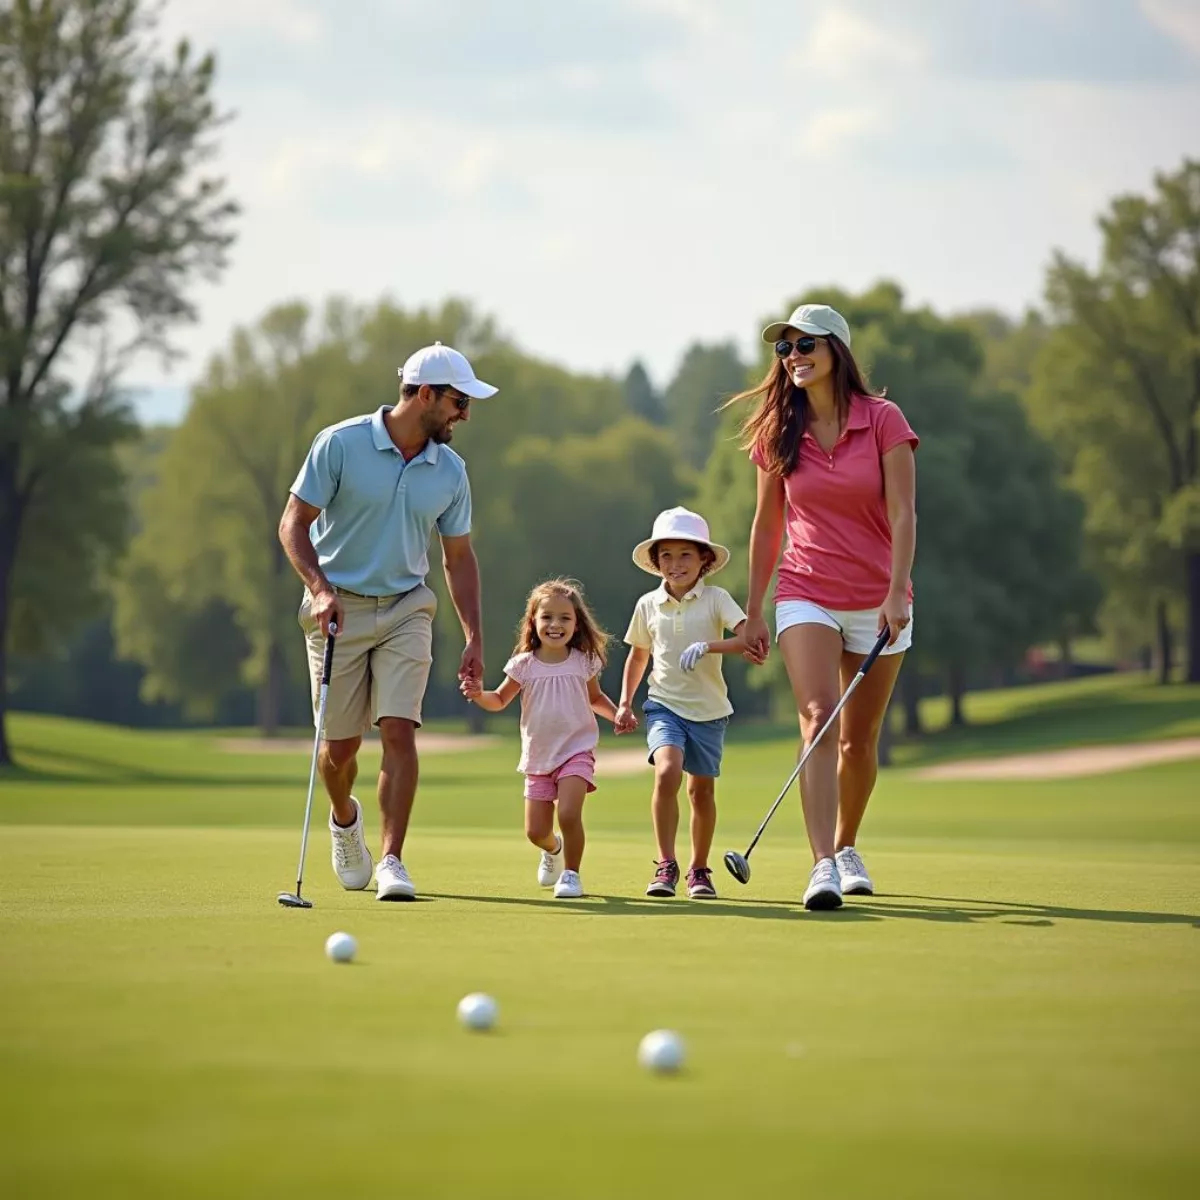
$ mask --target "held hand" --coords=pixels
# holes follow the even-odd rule
[[[686,672],[691,672],[699,662],[709,651],[709,646],[707,642],[701,641],[690,645],[682,652],[679,662],[680,668]]]
[[[460,691],[468,701],[472,701],[478,698],[482,693],[483,689],[481,679],[473,677],[468,677],[460,680]]]
[[[890,593],[879,613],[877,633],[881,633],[886,626],[889,632],[888,646],[894,645],[901,633],[909,624],[911,620],[907,597],[904,593]]]
[[[631,705],[621,703],[618,707],[614,721],[614,731],[618,735],[630,732],[637,728],[638,722]]]
[[[310,614],[320,627],[323,636],[329,637],[331,623],[335,623],[338,632],[345,628],[343,607],[339,597],[331,586],[320,590],[312,595]]]
[[[760,665],[765,661],[768,655],[770,646],[770,638],[765,619],[760,617],[748,617],[741,629],[741,635],[746,647],[744,654],[748,661]]]
[[[483,676],[483,661],[481,645],[477,639],[469,639],[462,654],[458,676],[461,684],[469,680],[481,681]]]

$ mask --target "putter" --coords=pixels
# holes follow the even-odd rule
[[[318,709],[302,835],[295,893],[280,892],[276,898],[281,906],[293,908],[312,908],[312,902],[302,897],[302,882],[317,769],[319,749],[323,734],[327,700],[337,628],[336,622],[330,622],[325,645],[319,689]]]
[[[801,772],[810,754],[836,719],[846,703],[888,642],[889,631],[885,626],[872,649],[853,678],[825,723],[806,747],[799,761],[754,836],[744,854],[733,851],[726,852],[723,861],[730,874],[740,883],[748,884],[751,874],[749,857],[788,791]]]

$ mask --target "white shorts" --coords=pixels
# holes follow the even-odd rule
[[[809,601],[797,600],[785,600],[777,603],[775,609],[776,639],[787,629],[802,624],[820,624],[837,630],[842,636],[845,650],[850,653],[866,655],[873,649],[879,630],[879,608],[848,611],[827,609]],[[901,653],[911,647],[913,620],[910,611],[910,620],[893,645],[886,647],[881,651],[882,655]]]

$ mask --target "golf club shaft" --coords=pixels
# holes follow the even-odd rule
[[[827,720],[812,740],[807,744],[799,761],[758,829],[743,857],[748,858],[780,804],[804,767],[811,753],[820,742],[825,733],[835,721],[846,703],[888,642],[890,630],[885,626],[872,649],[844,692]]]
[[[337,625],[331,621],[325,645],[319,691],[318,707],[314,741],[305,811],[297,876],[296,896],[300,897],[306,854],[308,837],[318,764],[320,746],[323,735],[325,716]]]

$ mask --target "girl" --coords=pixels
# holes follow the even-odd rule
[[[716,894],[708,861],[716,825],[715,779],[720,773],[725,731],[731,711],[719,655],[747,651],[742,637],[724,638],[725,629],[740,632],[747,617],[726,590],[707,584],[706,579],[729,562],[729,550],[711,541],[705,518],[681,507],[659,513],[650,537],[635,548],[632,559],[642,569],[661,578],[661,586],[639,598],[624,640],[631,646],[626,662],[616,724],[618,734],[636,726],[631,701],[653,655],[648,698],[644,706],[650,762],[655,769],[652,815],[659,856],[654,877],[646,889],[647,896],[674,897],[680,874],[675,847],[679,813],[678,794],[684,773],[688,774],[688,794],[691,805],[691,859],[686,877],[689,898],[714,898]]]
[[[525,774],[525,820],[527,839],[542,851],[537,876],[540,887],[553,887],[555,898],[576,898],[584,895],[579,873],[585,841],[581,812],[586,794],[594,790],[595,753],[599,732],[594,713],[616,722],[616,707],[601,689],[597,677],[605,664],[608,634],[600,628],[582,596],[580,586],[570,580],[556,579],[539,584],[529,595],[513,654],[504,669],[506,678],[496,691],[483,691],[479,680],[466,678],[460,687],[466,697],[490,713],[502,711],[520,691],[522,752],[517,769]],[[559,835],[554,833],[554,805],[557,800]]]
[[[824,304],[806,304],[764,330],[763,340],[774,344],[776,360],[760,385],[731,399],[758,401],[743,425],[744,444],[757,468],[757,504],[750,536],[750,574],[745,641],[764,656],[770,640],[761,609],[786,528],[788,536],[775,595],[776,636],[794,694],[803,740],[808,743],[822,726],[883,629],[887,628],[890,642],[809,760],[800,781],[802,803],[814,864],[803,901],[808,909],[840,908],[843,894],[871,894],[874,886],[854,845],[876,779],[878,740],[887,706],[912,633],[910,573],[915,551],[915,434],[897,405],[871,393],[850,349],[850,329],[842,315]]]

